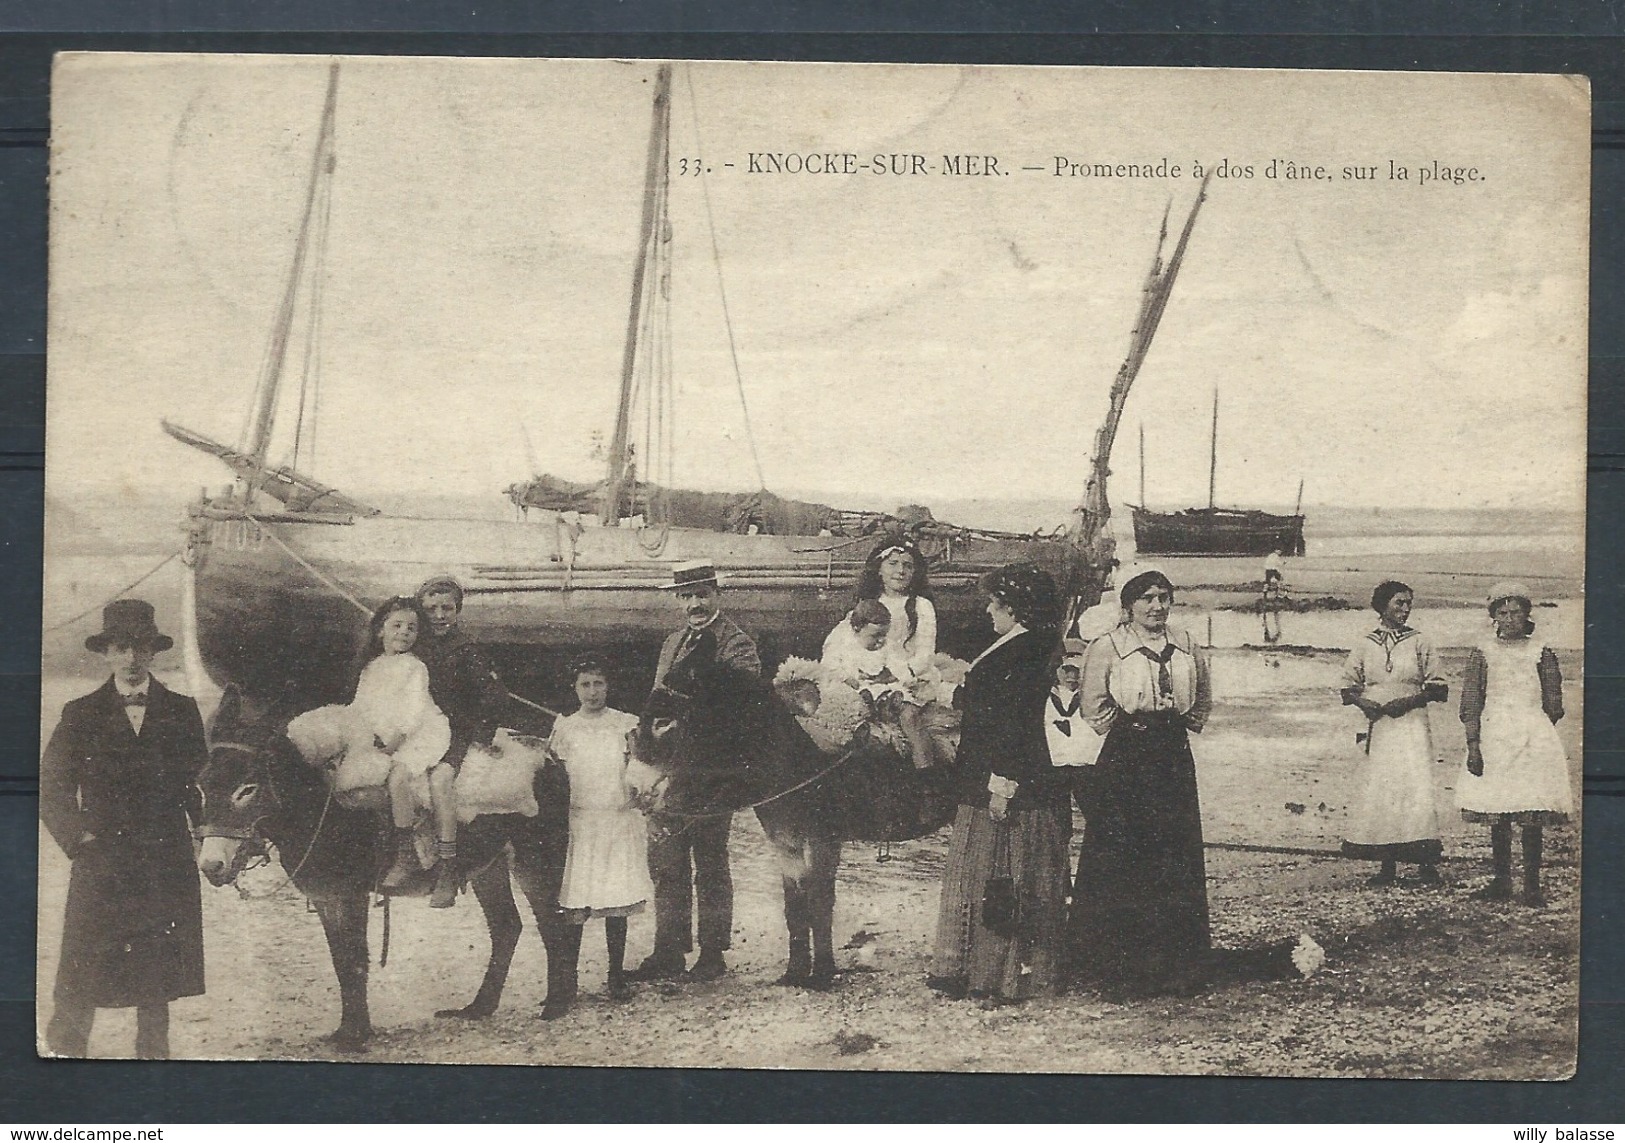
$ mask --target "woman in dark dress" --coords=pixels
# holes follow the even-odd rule
[[[1083,716],[1105,740],[1094,773],[1087,829],[1080,854],[1069,921],[1069,968],[1078,984],[1097,986],[1109,999],[1198,990],[1209,967],[1210,935],[1199,797],[1188,733],[1201,731],[1212,705],[1207,655],[1186,632],[1168,626],[1174,587],[1161,572],[1149,571],[1130,579],[1119,595],[1128,619],[1088,647],[1083,668],[1081,699]]]
[[[993,574],[986,584],[995,640],[972,664],[954,704],[962,710],[961,738],[955,762],[959,801],[941,899],[930,987],[951,996],[980,998],[989,1004],[1013,1002],[1054,991],[1059,983],[1071,825],[1067,771],[1052,767],[1045,734],[1045,708],[1060,651],[1057,590],[1050,576],[1035,564],[1014,564]]]

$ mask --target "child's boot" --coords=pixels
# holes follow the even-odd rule
[[[1495,901],[1511,899],[1512,893],[1511,865],[1512,859],[1512,840],[1511,823],[1497,822],[1491,826],[1492,860],[1492,879],[1487,885],[1473,894],[1476,899]]]
[[[440,909],[449,908],[455,906],[458,884],[455,867],[457,852],[457,845],[455,841],[439,841],[437,845],[436,879],[429,901],[430,907]]]
[[[1524,826],[1522,833],[1522,843],[1524,860],[1523,903],[1531,907],[1543,907],[1546,903],[1541,886],[1541,868],[1543,844],[1542,826]]]
[[[420,868],[412,828],[395,827],[396,849],[393,862],[379,883],[384,890],[397,890],[405,886],[415,875]]]

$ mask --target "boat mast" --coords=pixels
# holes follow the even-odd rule
[[[658,69],[646,163],[645,191],[641,219],[640,245],[634,271],[616,424],[609,454],[608,473],[600,515],[601,523],[612,524],[619,519],[628,477],[628,442],[635,366],[649,260],[658,235],[660,192],[667,177],[670,121],[671,64],[662,64]]]
[[[1294,512],[1294,516],[1301,516],[1302,512],[1302,500],[1304,488],[1304,479],[1300,477],[1300,480]]]
[[[278,393],[294,316],[299,284],[304,274],[318,194],[318,188],[324,175],[331,175],[335,164],[333,150],[339,70],[339,64],[336,60],[331,64],[321,125],[313,156],[302,219],[296,242],[291,270],[272,331],[265,369],[255,393],[255,400],[246,434],[239,450],[258,468],[264,467],[275,418]],[[260,482],[254,475],[241,475],[238,481],[238,494],[243,503],[250,504]]]
[[[1145,437],[1143,421],[1139,426],[1139,506],[1144,507],[1146,503],[1145,482]]]
[[[1215,387],[1213,401],[1212,424],[1210,447],[1210,479],[1208,508],[1212,510],[1216,505],[1216,456],[1218,413],[1218,392]]]
[[[1147,354],[1176,279],[1210,179],[1205,177],[1172,255],[1165,266],[1160,258],[1167,233],[1168,213],[1166,209],[1155,256],[1143,290],[1140,310],[1131,338],[1129,353],[1120,367],[1111,387],[1108,412],[1096,435],[1091,468],[1078,514],[1073,542],[1085,550],[1089,564],[1100,571],[1110,567],[1115,546],[1107,530],[1111,512],[1107,493],[1110,459],[1116,433],[1129,391]]]

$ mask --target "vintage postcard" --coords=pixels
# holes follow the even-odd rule
[[[53,73],[38,1049],[59,1056],[768,1068],[1550,1079],[1574,1073],[1577,1042],[1590,91],[1581,76],[365,57],[64,54]]]

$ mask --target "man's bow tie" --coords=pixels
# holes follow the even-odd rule
[[[121,700],[124,707],[145,707],[149,701],[146,692],[127,695],[122,695]]]

